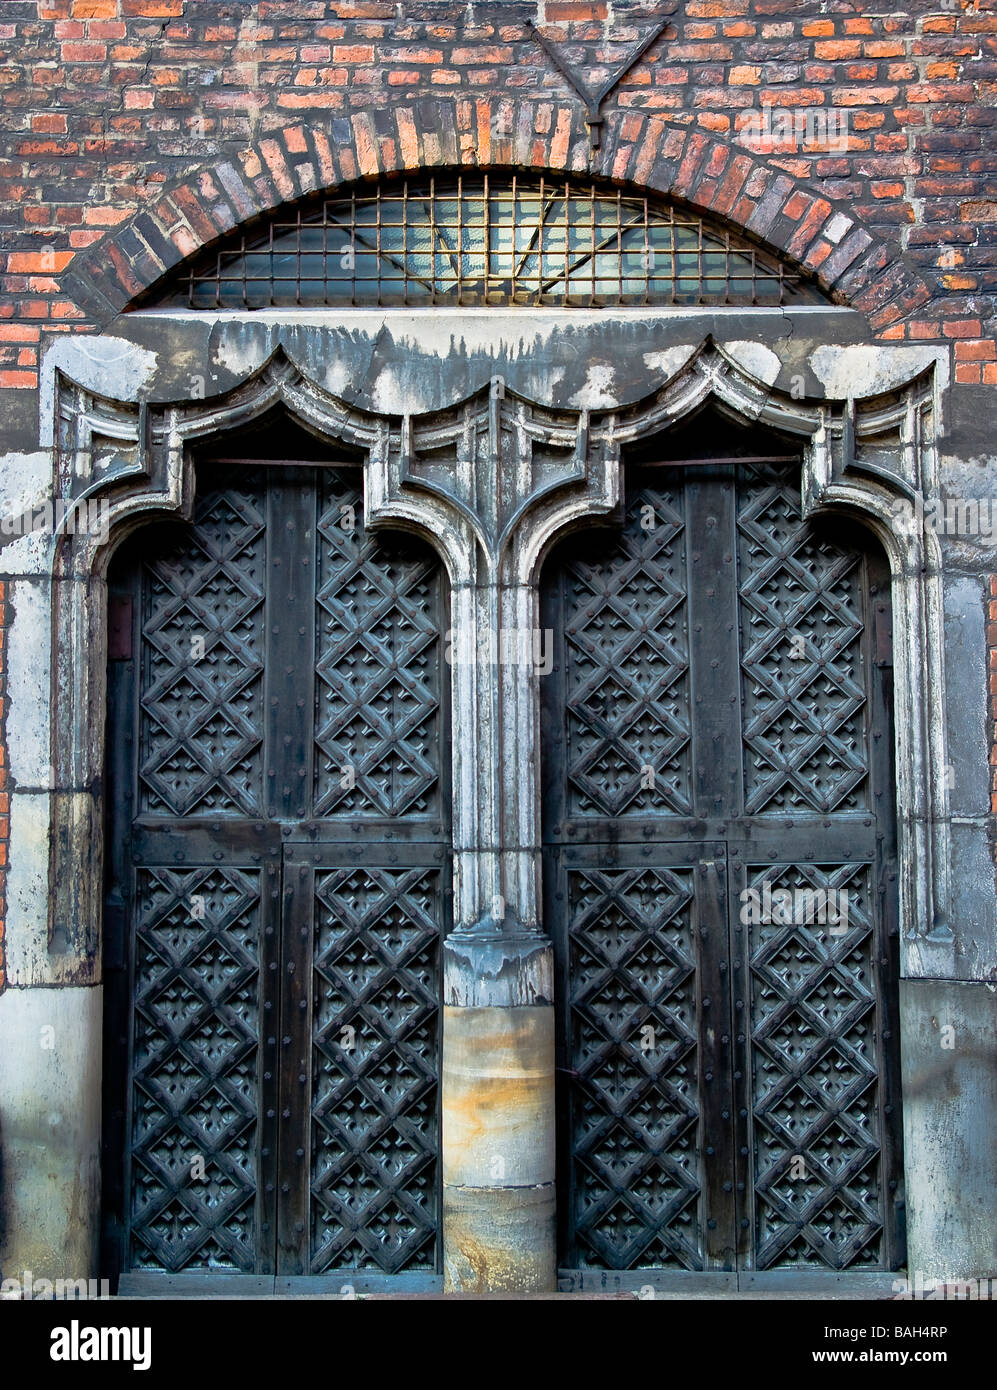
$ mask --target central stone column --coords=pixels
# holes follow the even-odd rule
[[[445,944],[445,992],[443,1064],[443,1195],[445,1290],[452,1292],[506,1291],[543,1292],[556,1288],[554,1152],[554,1025],[551,947],[536,935],[494,934],[490,939],[484,933],[452,935]]]
[[[445,942],[442,1094],[444,1287],[451,1292],[547,1292],[556,1289],[555,1200],[554,996],[552,948],[540,924],[540,853],[539,682],[550,668],[551,639],[539,629],[538,573],[544,548],[559,531],[583,517],[610,511],[619,497],[619,456],[610,419],[594,446],[586,412],[556,413],[507,393],[497,377],[486,390],[446,411],[382,426],[370,451],[367,516],[377,523],[410,525],[429,535],[445,557],[451,582],[452,618],[447,654],[452,670],[454,876],[454,929]]]
[[[538,905],[540,875],[537,684],[542,668],[542,638],[537,629],[535,592],[483,567],[480,582],[455,589],[450,652],[453,666],[455,787],[461,789],[455,808],[455,929],[444,944],[443,1171],[445,1288],[451,1291],[552,1291],[556,1286],[554,1154],[554,1011],[552,947],[539,928]]]

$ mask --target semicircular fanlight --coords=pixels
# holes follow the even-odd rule
[[[155,299],[156,306],[201,309],[349,306],[531,306],[598,307],[660,305],[773,305],[829,302],[814,284],[751,242],[672,204],[616,187],[539,177],[481,175],[396,180],[277,212],[255,229],[240,229],[184,263],[172,276],[168,291]]]

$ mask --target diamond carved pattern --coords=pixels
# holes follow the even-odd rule
[[[879,1055],[873,967],[874,938],[868,864],[822,865],[804,864],[755,871],[751,882],[761,895],[764,884],[791,892],[847,893],[847,921],[766,923],[750,926],[752,1095],[755,1137],[756,1240],[758,1269],[795,1264],[839,1269],[881,1264],[884,1227],[879,1116]]]
[[[131,1203],[132,1264],[176,1272],[187,1267],[253,1271],[257,1254],[255,1145],[258,1108],[257,1060],[260,1028],[259,872],[226,868],[187,870],[147,869],[139,870],[133,1027],[132,1172]]]
[[[691,805],[684,532],[681,493],[648,488],[635,489],[629,499],[627,523],[613,547],[596,560],[577,558],[567,565],[565,614],[568,787],[568,806],[572,813],[614,816],[669,811],[688,814]]]
[[[437,1223],[439,963],[439,875],[435,869],[346,869],[328,870],[316,875],[311,1182],[312,1272],[351,1267],[395,1273],[405,1268],[435,1268]]]
[[[799,485],[793,471],[743,467],[744,484],[738,491],[739,584],[746,812],[751,814],[802,809],[821,812],[862,809],[869,805],[867,754],[865,744],[865,677],[862,667],[861,573],[856,555],[816,540],[809,525],[801,520]]]
[[[699,1117],[696,1075],[695,951],[689,915],[693,888],[691,871],[642,868],[627,870],[582,870],[569,874],[570,1036],[572,1079],[574,1223],[581,1259],[592,1266],[618,1269],[662,1265],[691,1269],[700,1268],[696,1209],[699,1193],[696,1129]]]
[[[171,550],[148,562],[143,586],[140,805],[145,812],[181,816],[196,814],[249,815],[260,812],[262,791],[263,616],[265,579],[265,488],[259,472],[241,470],[237,476],[218,475],[197,499],[193,526],[183,528]]]
[[[438,755],[440,699],[439,565],[429,548],[410,538],[374,538],[362,529],[362,491],[344,474],[332,473],[323,481],[318,520],[319,549],[317,607],[316,814],[432,814],[440,802]]]
[[[357,470],[307,466],[200,468],[192,523],[159,527],[133,568],[115,579],[135,597],[140,641],[135,672],[125,666],[112,687],[126,693],[137,687],[140,739],[136,740],[137,805],[118,792],[117,826],[131,824],[136,888],[129,909],[132,1043],[128,1076],[119,1077],[129,1133],[124,1137],[123,1266],[171,1273],[437,1269],[439,1117],[437,1100],[446,799],[442,791],[442,568],[430,549],[411,540],[367,536]],[[397,845],[434,844],[434,868],[302,868],[293,826],[273,824],[274,789],[312,778],[312,800],[292,799],[319,844],[329,842],[331,863],[343,863],[344,815],[366,861],[398,863]],[[313,956],[311,1015],[279,984]],[[274,1062],[292,1044],[311,1048],[314,1084]],[[297,884],[315,881],[315,941],[302,937]],[[120,730],[131,729],[130,693],[121,695]],[[289,565],[287,535],[311,549]],[[297,660],[295,624],[309,659]],[[311,1170],[309,1194],[296,1166]],[[280,621],[294,603],[296,624]]]
[[[545,711],[547,780],[558,792],[543,826],[556,885],[547,909],[568,990],[565,1009],[570,1127],[564,1159],[572,1178],[565,1224],[568,1262],[614,1268],[892,1268],[903,1254],[902,1230],[892,1196],[900,1169],[895,1107],[883,1105],[894,1067],[889,1035],[891,948],[881,898],[892,830],[885,792],[888,686],[870,664],[865,626],[871,598],[886,578],[881,560],[802,517],[798,466],[749,463],[755,447],[740,440],[741,461],[673,471],[632,468],[626,525],[601,564],[580,547],[563,551],[548,592],[563,648],[564,711],[553,684]],[[804,895],[804,917],[783,917],[780,902],[766,922],[747,926],[751,951],[739,939],[736,897],[714,924],[709,890],[685,905],[653,878],[700,884],[689,869],[602,869],[601,865],[652,861],[656,842],[703,863],[704,884],[711,882],[709,835],[725,840],[732,883],[762,886]],[[653,1069],[631,1040],[650,1021],[657,1033]],[[846,923],[835,919],[835,895],[848,892]],[[653,788],[640,785],[645,767],[656,768]],[[696,920],[695,955],[687,922]]]

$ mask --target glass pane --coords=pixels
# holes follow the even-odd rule
[[[303,251],[322,251],[325,245],[326,229],[322,226],[313,226],[303,225],[300,231],[299,243]]]
[[[780,276],[776,261],[690,213],[608,188],[536,179],[486,177],[470,173],[459,178],[386,182],[380,190],[364,190],[273,219],[247,248],[241,231],[178,271],[166,302],[190,303],[194,308],[247,307],[302,303],[419,304],[431,303],[498,304],[653,304],[823,302],[815,286]]]

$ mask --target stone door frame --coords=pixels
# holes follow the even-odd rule
[[[51,546],[50,830],[48,948],[53,975],[66,982],[94,985],[100,981],[107,566],[119,541],[154,516],[190,516],[194,483],[191,447],[247,424],[279,404],[314,436],[362,452],[368,524],[412,530],[433,544],[449,571],[456,656],[453,671],[454,932],[446,943],[444,1089],[444,1212],[448,1287],[465,1289],[481,1278],[466,1255],[476,1240],[497,1250],[516,1189],[532,1188],[538,1200],[493,1268],[508,1267],[512,1287],[547,1287],[553,1275],[552,956],[540,922],[539,734],[538,693],[532,665],[496,663],[495,632],[538,628],[539,570],[555,540],[618,507],[624,446],[671,428],[709,401],[733,419],[779,429],[801,441],[804,515],[846,513],[869,526],[884,547],[893,576],[896,760],[901,976],[955,976],[955,940],[951,925],[940,545],[923,509],[939,497],[938,452],[946,357],[881,344],[855,349],[888,388],[868,396],[794,399],[771,387],[776,375],[760,368],[772,344],[739,343],[737,352],[708,339],[668,354],[671,365],[644,399],[619,409],[553,409],[513,393],[499,377],[433,415],[383,416],[343,403],[315,380],[281,348],[225,395],[161,403],[121,397],[83,385],[91,377],[71,342],[62,346],[42,413],[54,450],[53,495],[100,508],[107,528],[99,535],[65,524]],[[521,1078],[501,1136],[466,1143],[460,1087],[446,1060],[477,1055],[482,1010],[493,1011],[506,1046],[532,1049],[538,1081]],[[488,1175],[495,1142],[509,1158],[501,1178]],[[930,1182],[908,1149],[907,1185]],[[100,1036],[79,1039],[81,1050],[100,1049]]]

